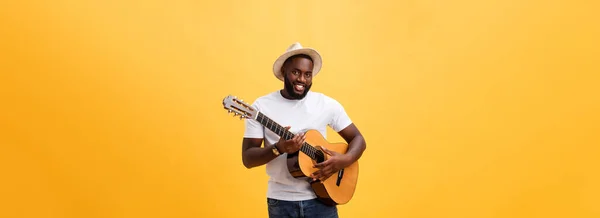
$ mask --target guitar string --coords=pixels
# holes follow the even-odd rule
[[[257,117],[259,122],[263,123],[263,125],[269,129],[277,133],[278,133],[287,140],[288,139],[293,138],[294,135],[290,132],[280,127],[282,126],[278,124],[274,121],[267,117],[263,114],[259,112],[259,114]],[[318,151],[318,150],[309,144],[305,142],[301,148],[301,150],[314,159],[318,158],[322,159],[324,158],[323,153],[319,152]],[[285,131],[282,134],[281,131]],[[303,148],[308,148],[304,150],[303,149]],[[309,146],[304,146],[304,145],[308,145]],[[270,128],[269,124],[271,124]],[[272,129],[275,128],[275,130]]]

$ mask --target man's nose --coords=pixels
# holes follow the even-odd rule
[[[296,79],[300,82],[305,83],[306,82],[306,78],[304,74],[302,74]]]

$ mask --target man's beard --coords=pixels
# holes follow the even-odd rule
[[[288,80],[287,76],[284,76],[284,86],[287,93],[294,99],[302,99],[306,96],[312,85],[313,84],[307,85],[305,84],[304,92],[301,94],[297,94],[294,89],[293,84]]]

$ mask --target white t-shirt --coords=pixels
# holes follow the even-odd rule
[[[283,127],[290,126],[290,132],[297,134],[312,129],[319,131],[326,138],[326,127],[330,126],[334,131],[338,132],[349,126],[352,122],[345,111],[342,105],[337,101],[321,93],[309,91],[303,100],[290,100],[283,97],[279,90],[258,98],[252,105],[256,109]],[[267,197],[282,200],[293,201],[313,199],[317,197],[306,180],[295,178],[289,173],[286,162],[287,154],[283,154],[267,163],[266,166],[266,171],[269,176]],[[280,137],[270,130],[264,127],[258,121],[251,119],[246,119],[244,137],[249,138],[264,138],[267,144],[273,144],[277,142]]]

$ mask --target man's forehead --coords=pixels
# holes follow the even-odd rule
[[[307,64],[308,64],[312,66],[313,64],[312,60],[308,58],[304,57],[294,57],[288,60],[288,64],[300,65]]]

